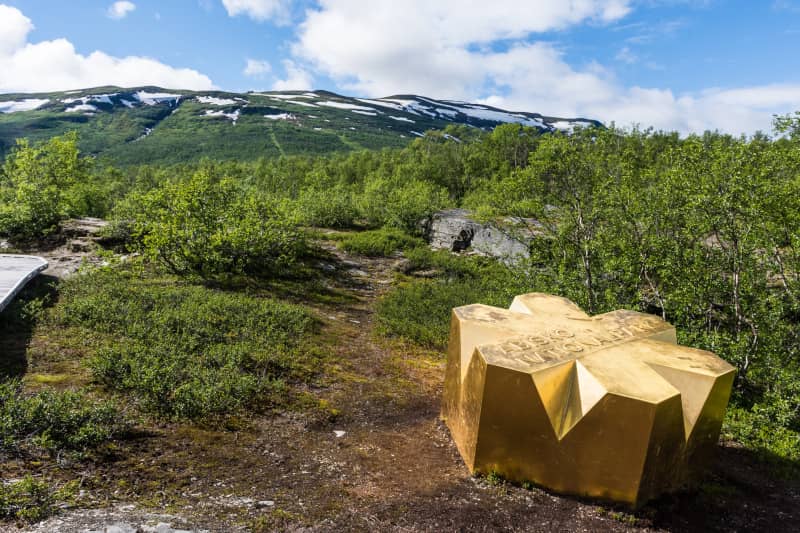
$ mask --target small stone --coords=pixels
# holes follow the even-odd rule
[[[117,523],[106,527],[105,529],[106,533],[137,533],[137,528],[130,524],[126,523]]]
[[[335,430],[334,433],[337,439],[338,438],[343,438],[346,433],[345,431],[339,430]]]
[[[271,500],[263,500],[265,501],[261,501],[257,502],[257,506],[258,508],[262,508],[271,507],[275,505],[275,502]]]
[[[90,250],[90,246],[87,242],[80,240],[71,241],[69,246],[72,252],[80,253],[83,252],[87,252]]]

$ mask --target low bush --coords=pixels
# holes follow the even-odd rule
[[[59,487],[53,487],[50,483],[28,476],[17,482],[7,484],[0,482],[0,519],[12,519],[30,522],[36,522],[44,519],[58,511],[58,503],[72,499],[78,492],[77,483],[68,483]]]
[[[126,427],[117,407],[111,402],[92,401],[81,391],[44,391],[33,394],[25,394],[21,382],[13,380],[0,383],[0,451],[17,452],[31,448],[38,448],[55,451],[67,450],[80,452],[97,446],[111,439]]]
[[[160,279],[117,268],[87,273],[64,283],[58,318],[68,325],[84,328],[98,337],[89,365],[96,379],[111,389],[128,392],[144,411],[169,419],[211,421],[254,405],[257,398],[263,406],[286,389],[287,382],[313,374],[318,359],[304,339],[313,331],[314,319],[304,308],[268,299],[183,283],[175,279]]]
[[[395,178],[389,179],[373,176],[366,179],[363,193],[360,198],[360,210],[366,221],[373,226],[388,226],[403,229],[408,232],[415,232],[419,230],[419,223],[435,212],[452,204],[445,189],[429,182],[417,180],[403,180]]]
[[[353,226],[359,212],[354,205],[354,197],[352,193],[343,187],[336,187],[331,189],[324,190],[312,188],[302,190],[295,202],[295,215],[298,222],[303,225],[330,228],[348,228]]]
[[[91,194],[89,171],[91,164],[89,160],[80,156],[77,146],[77,135],[69,134],[61,137],[55,137],[46,142],[32,145],[26,140],[20,140],[0,169],[0,234],[16,240],[27,240],[40,238],[53,232],[61,220],[73,214],[83,214],[80,209],[85,203],[85,195]]]
[[[117,209],[115,219],[132,221],[133,235],[140,250],[148,257],[162,264],[174,274],[197,276],[206,280],[235,275],[272,276],[283,274],[294,265],[307,249],[305,237],[279,203],[246,192],[239,183],[228,179],[218,180],[208,172],[198,171],[188,180],[175,183],[170,183],[146,193],[132,196]]]
[[[749,409],[733,405],[729,407],[723,428],[723,437],[740,443],[759,454],[762,460],[773,464],[777,473],[790,477],[800,475],[800,432],[787,426],[780,418],[775,416],[773,405],[758,404]]]
[[[391,336],[398,336],[427,347],[443,349],[447,346],[452,308],[477,303],[507,307],[516,295],[534,290],[532,282],[524,277],[517,275],[509,269],[496,261],[480,257],[459,257],[447,252],[433,252],[426,248],[417,248],[407,254],[410,261],[410,271],[429,271],[434,279],[411,279],[397,287],[377,303],[377,328],[379,333]]]
[[[478,302],[482,295],[476,286],[466,283],[450,283],[439,280],[422,280],[403,285],[394,290],[380,301],[377,308],[377,331],[382,334],[401,337],[426,347],[444,349],[447,343],[452,308]]]
[[[424,240],[409,235],[403,231],[395,228],[383,228],[378,230],[374,230],[345,235],[340,239],[340,247],[347,252],[368,256],[389,256],[397,250],[408,250],[424,246]]]

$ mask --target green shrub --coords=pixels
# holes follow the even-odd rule
[[[479,257],[459,257],[447,252],[433,252],[426,248],[417,248],[408,253],[410,271],[432,271],[436,279],[415,279],[399,286],[380,300],[376,308],[378,333],[399,336],[424,346],[442,349],[446,347],[449,334],[451,311],[455,307],[477,303],[507,307],[515,295],[533,290],[531,281],[493,260]]]
[[[305,225],[332,228],[348,228],[353,226],[358,214],[352,193],[343,187],[336,187],[328,190],[306,189],[301,192],[295,203],[296,217],[299,223]]]
[[[485,283],[495,278],[508,279],[510,275],[510,270],[492,259],[478,256],[462,256],[454,254],[446,250],[433,250],[428,247],[419,247],[407,251],[406,258],[410,261],[407,270],[412,271],[436,271],[440,278],[449,280],[469,278],[474,279],[482,279]]]
[[[365,189],[360,201],[360,208],[366,221],[373,226],[387,226],[399,228],[411,233],[419,231],[419,223],[435,212],[450,205],[446,189],[426,181],[414,180],[403,181],[387,179],[382,177],[370,177],[365,184]]]
[[[762,459],[775,464],[778,468],[779,473],[791,476],[800,473],[800,432],[791,428],[779,417],[774,416],[774,405],[757,404],[750,408],[746,408],[734,406],[729,407],[723,428],[723,437],[734,440],[759,453]]]
[[[369,256],[389,256],[394,252],[398,250],[408,250],[423,246],[425,244],[423,240],[409,235],[403,231],[395,228],[383,228],[381,229],[368,231],[346,235],[340,239],[340,247],[348,252]]]
[[[18,141],[16,148],[6,159],[0,174],[0,234],[16,239],[35,239],[51,233],[62,219],[76,213],[84,202],[84,196],[92,192],[87,188],[90,162],[79,154],[76,135],[70,134],[60,137],[55,137],[44,143],[32,146],[25,140]]]
[[[58,318],[67,324],[87,329],[101,336],[90,362],[95,379],[112,389],[129,392],[143,410],[168,419],[211,420],[237,411],[285,390],[286,382],[310,375],[317,361],[304,340],[313,328],[314,320],[304,308],[267,299],[184,284],[172,279],[142,278],[130,271],[112,269],[92,272],[70,280],[64,284]]]
[[[14,380],[0,383],[0,450],[19,451],[30,446],[52,450],[84,451],[109,440],[126,427],[119,411],[113,403],[92,401],[81,391],[44,391],[33,394],[25,394],[19,381]]]
[[[423,280],[404,285],[391,292],[378,303],[377,312],[377,331],[382,334],[400,336],[423,346],[442,349],[446,347],[449,331],[451,312],[454,307],[475,303],[480,299],[480,291],[469,284],[427,280]]]
[[[6,484],[0,481],[0,518],[22,520],[28,522],[36,522],[44,519],[54,514],[58,511],[57,503],[70,500],[78,493],[78,484],[74,482],[66,484],[58,488],[51,486],[48,482],[35,479],[31,476],[27,476],[18,482]]]
[[[205,279],[244,274],[255,276],[276,275],[292,267],[307,248],[304,234],[298,230],[286,214],[281,211],[276,203],[249,195],[233,180],[224,179],[219,181],[206,171],[198,171],[187,181],[170,183],[142,195],[134,196],[117,214],[118,219],[133,220],[134,233],[144,254],[166,266],[171,272],[180,275],[195,275]]]

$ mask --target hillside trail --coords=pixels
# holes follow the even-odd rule
[[[335,359],[340,365],[323,392],[324,402],[338,414],[318,420],[308,426],[291,456],[301,463],[293,469],[295,480],[288,484],[301,497],[305,526],[315,530],[424,531],[604,531],[628,529],[599,508],[552,496],[540,490],[531,491],[496,485],[470,476],[439,417],[445,359],[444,354],[380,338],[375,332],[375,307],[378,299],[392,288],[397,273],[407,263],[402,257],[374,258],[347,255],[333,246],[326,246],[343,272],[337,285],[353,297],[349,303],[317,308],[326,321],[325,328],[337,338]]]
[[[347,255],[326,243],[330,258],[319,266],[334,275],[328,277],[329,288],[344,297],[334,301],[310,303],[322,321],[321,336],[332,353],[320,382],[303,390],[303,407],[256,417],[234,432],[164,424],[127,443],[112,460],[86,467],[87,490],[101,496],[90,505],[94,510],[71,510],[29,531],[129,531],[108,529],[115,524],[141,531],[155,531],[158,524],[200,531],[543,531],[792,531],[800,518],[800,497],[794,488],[774,480],[737,447],[721,447],[708,492],[668,496],[634,514],[610,505],[557,496],[536,488],[530,490],[469,475],[439,415],[445,360],[444,354],[381,338],[375,332],[375,308],[379,298],[392,288],[405,261],[402,257],[374,258]]]

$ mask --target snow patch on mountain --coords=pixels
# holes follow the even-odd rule
[[[140,103],[147,105],[155,105],[164,103],[177,104],[182,97],[180,94],[162,93],[151,93],[144,91],[139,91],[133,95]]]
[[[281,94],[261,93],[257,94],[280,100],[308,99],[317,97],[316,95],[304,94],[296,95],[298,94]]]
[[[406,117],[396,116],[389,116],[390,119],[397,121],[412,123],[415,123],[415,121],[407,118]]]
[[[399,105],[403,107],[412,107],[418,104],[417,100],[400,99],[392,98],[382,98],[381,100],[385,102],[391,102]]]
[[[240,111],[241,110],[237,109],[229,114],[222,110],[206,110],[203,116],[216,117],[223,117],[228,119],[232,121],[234,126],[238,120],[240,116]]]
[[[288,103],[290,103],[294,105],[304,106],[305,107],[310,107],[314,108],[318,107],[317,105],[309,102],[299,101],[288,101]]]
[[[50,99],[26,99],[19,101],[12,101],[0,102],[0,113],[11,113],[29,111],[34,110],[50,102]]]
[[[374,117],[377,116],[377,112],[365,111],[354,109],[356,110],[352,110],[352,112],[358,114],[366,116],[370,116]]]
[[[153,132],[153,128],[145,128],[144,133],[140,136],[132,141],[132,142],[136,142],[141,140],[147,137]]]
[[[452,120],[453,119],[455,119],[459,112],[456,110],[452,109],[448,109],[437,107],[435,111],[441,115],[444,115],[448,117]]]
[[[65,98],[60,101],[69,107],[76,103],[79,105],[70,107],[63,111],[67,113],[82,111],[94,112],[99,111],[95,104],[103,104],[113,106],[114,104],[111,98],[118,96],[118,93],[114,93],[110,94],[89,95],[75,98]],[[126,101],[122,99],[123,103]]]
[[[238,105],[237,100],[222,98],[215,97],[211,96],[197,96],[196,98],[200,103],[213,105],[218,106]]]
[[[469,117],[487,121],[502,123],[516,123],[528,126],[543,128],[547,128],[542,120],[525,116],[526,115],[515,114],[503,111],[489,109],[483,106],[471,105],[464,105],[460,106],[454,106],[455,110]]]
[[[403,106],[399,104],[391,102],[386,102],[381,100],[377,100],[365,99],[357,98],[358,101],[372,105],[384,107],[400,111],[404,110]]]
[[[341,102],[326,100],[328,101],[319,102],[318,105],[340,109],[353,110],[371,111],[375,111],[374,108]]]
[[[113,105],[111,98],[116,97],[119,93],[114,93],[112,94],[108,94],[92,95],[87,97],[85,101],[92,101],[104,104]]]
[[[264,118],[271,120],[292,120],[296,119],[296,116],[292,114],[288,113],[282,113],[280,114],[264,115]]]
[[[79,105],[65,109],[65,112],[69,113],[78,112],[95,112],[99,109],[95,106],[90,104],[79,104]]]

